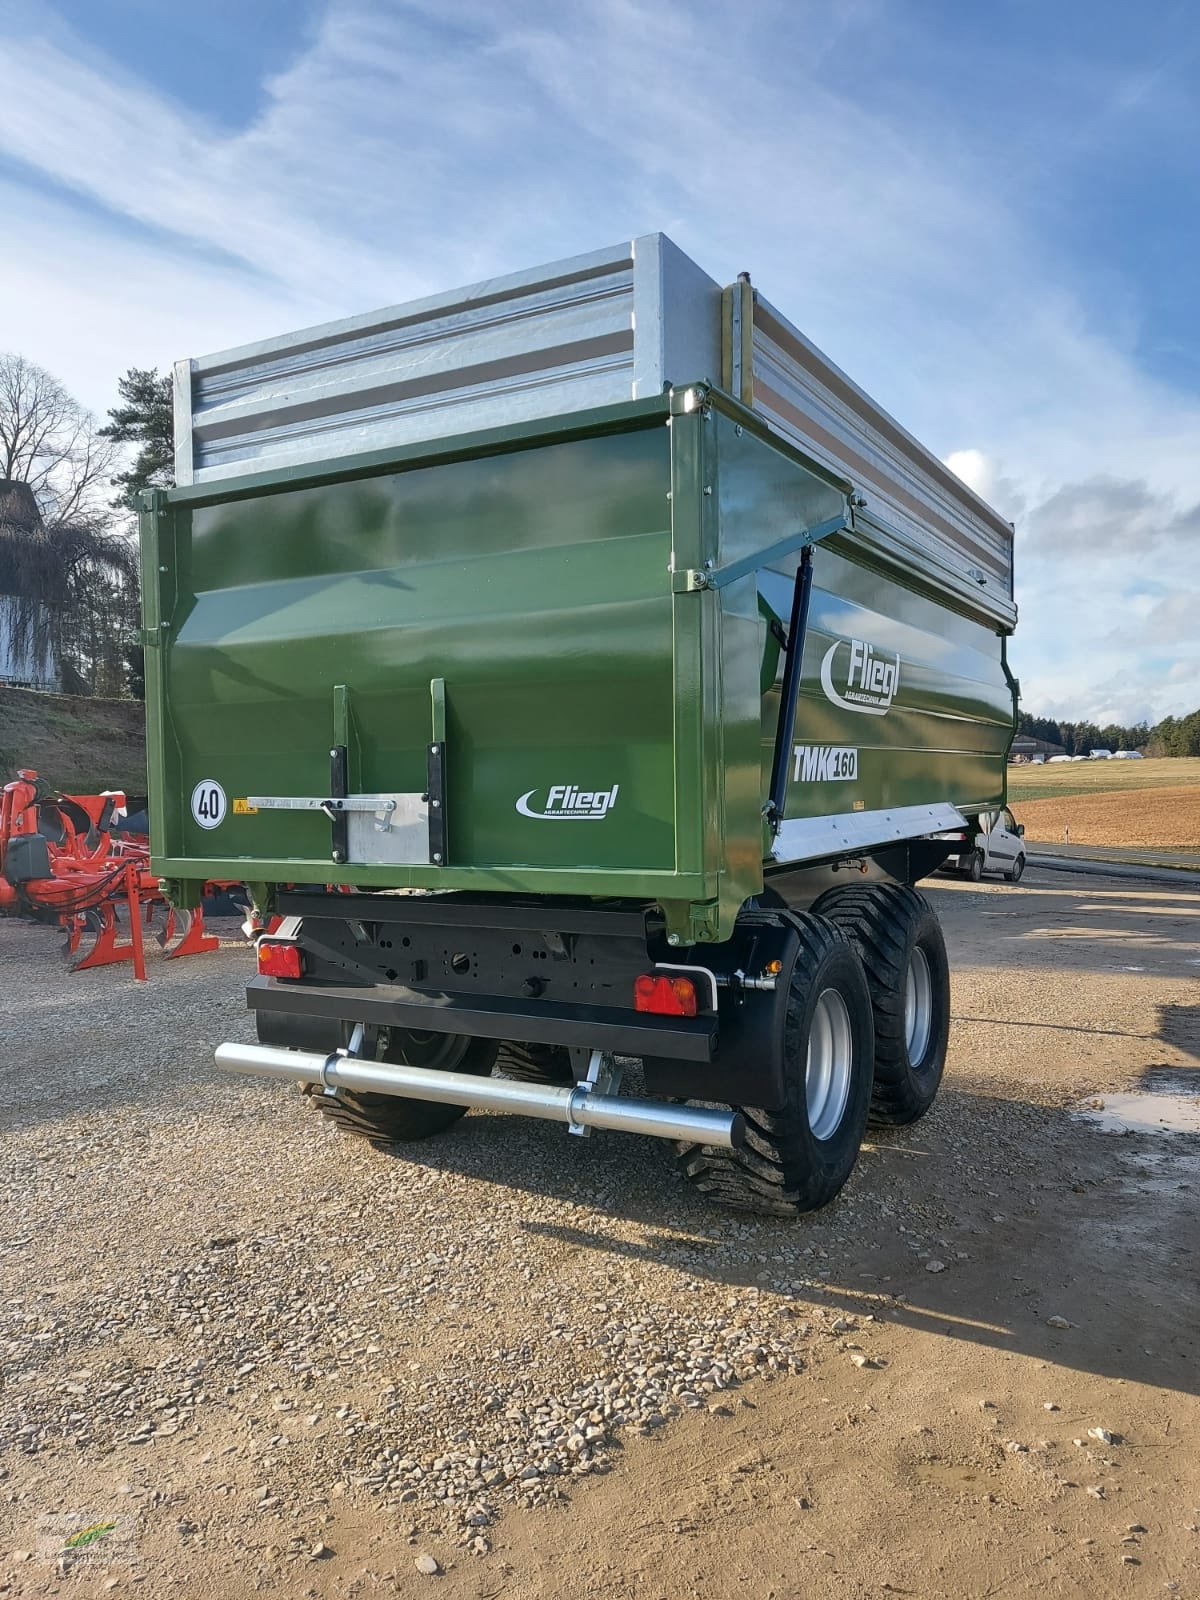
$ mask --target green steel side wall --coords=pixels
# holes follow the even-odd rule
[[[947,801],[971,811],[1003,803],[1007,752],[1013,735],[1014,702],[1000,638],[989,624],[950,608],[932,584],[922,593],[911,575],[868,562],[851,529],[822,541],[814,550],[814,577],[786,801],[788,819]],[[799,556],[796,552],[720,590],[723,681],[727,860],[759,838],[765,851],[770,838],[753,827],[769,784],[783,672],[782,654],[766,626],[771,617],[787,628]],[[706,549],[718,570],[777,544],[798,526],[814,526],[840,510],[840,494],[743,421],[714,405],[705,420],[707,505],[713,506],[714,539]],[[832,702],[822,685],[821,663],[836,645],[831,677],[843,671],[854,639],[891,661],[899,654],[898,688],[882,715],[847,709]],[[818,781],[804,776],[804,753],[830,748],[855,752],[855,779]],[[758,726],[753,759],[747,743],[752,724]]]
[[[527,428],[311,471],[155,495],[142,519],[153,845],[156,871],[175,880],[214,877],[646,898],[660,901],[681,938],[726,937],[740,904],[760,889],[766,840],[761,817],[778,703],[778,652],[765,622],[772,609],[786,622],[796,556],[720,588],[685,590],[679,572],[727,566],[845,508],[845,493],[726,401],[685,412],[678,391],[671,399],[616,408],[553,430]],[[790,785],[789,817],[948,799],[980,808],[1000,799],[1014,712],[997,636],[894,573],[862,565],[849,532],[819,548],[795,742],[856,748],[858,780]],[[205,832],[189,816],[190,791],[203,777],[219,781],[229,795],[327,793],[330,743],[349,743],[352,791],[423,789],[425,745],[434,729],[430,682],[444,679],[450,833],[447,867],[331,866],[329,825],[320,814],[229,815],[218,829]],[[820,686],[820,662],[832,643],[857,638],[902,657],[899,690],[885,717],[849,713],[832,705]],[[540,822],[517,814],[516,799],[558,783],[620,792],[605,820]]]

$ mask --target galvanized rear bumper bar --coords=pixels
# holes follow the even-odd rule
[[[715,1110],[601,1093],[586,1083],[567,1087],[547,1087],[494,1078],[370,1061],[339,1051],[327,1055],[261,1045],[222,1043],[215,1051],[216,1065],[224,1071],[317,1084],[327,1091],[346,1089],[526,1115],[565,1123],[571,1131],[607,1128],[734,1149],[742,1147],[745,1129],[742,1114],[732,1110]]]

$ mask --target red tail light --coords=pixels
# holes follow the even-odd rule
[[[299,979],[303,973],[303,959],[300,947],[293,943],[275,942],[262,937],[257,946],[258,971],[260,975],[284,979]]]
[[[697,1013],[697,997],[693,981],[688,977],[662,973],[640,975],[635,981],[634,1003],[636,1011],[666,1015],[695,1017]]]

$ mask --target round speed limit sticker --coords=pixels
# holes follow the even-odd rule
[[[193,790],[191,800],[191,810],[194,820],[204,829],[212,829],[218,826],[225,817],[227,806],[226,796],[222,786],[213,780],[205,779],[198,783]]]

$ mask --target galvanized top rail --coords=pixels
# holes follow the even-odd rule
[[[665,236],[652,234],[584,255],[175,365],[176,472],[178,484],[215,487],[244,477],[342,461],[465,435],[490,433],[661,395],[669,386],[714,382],[758,413],[775,433],[856,487],[855,531],[865,545],[921,574],[1006,630],[1014,624],[1011,527],[856,385],[744,280],[723,290]]]

